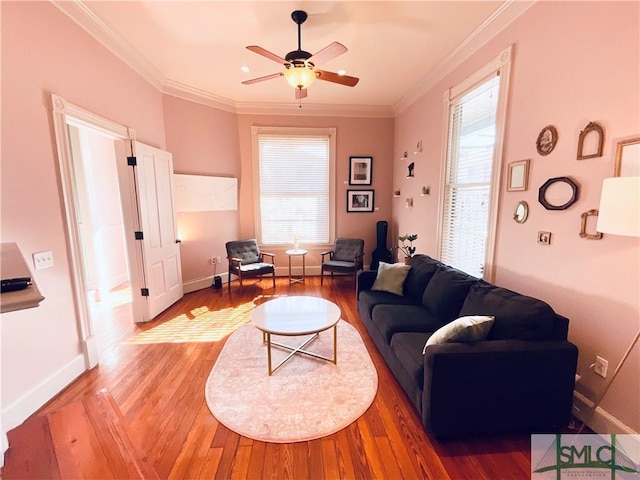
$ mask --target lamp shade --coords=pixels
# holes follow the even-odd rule
[[[312,84],[316,77],[315,73],[310,67],[306,66],[293,66],[285,70],[284,74],[285,78],[290,85],[295,88],[306,89]]]
[[[609,234],[640,237],[640,177],[613,177],[604,179],[602,189],[596,231]]]

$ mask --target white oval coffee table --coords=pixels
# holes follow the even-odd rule
[[[263,343],[267,343],[268,374],[272,375],[275,371],[296,354],[302,354],[337,364],[337,324],[340,319],[341,313],[339,307],[330,301],[318,297],[302,296],[288,296],[270,300],[256,307],[252,313],[252,323],[263,332]],[[311,342],[317,338],[319,333],[333,327],[333,358],[326,357],[303,349]],[[293,347],[276,342],[271,341],[271,334],[286,336],[312,336],[297,347]],[[282,361],[272,368],[272,345],[291,351]]]

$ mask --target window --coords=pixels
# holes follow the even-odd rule
[[[253,127],[254,145],[254,157],[256,196],[256,230],[259,243],[267,245],[293,244],[295,236],[301,244],[329,244],[333,242],[334,206],[334,151],[335,129],[305,129]]]
[[[498,59],[498,65],[490,65],[461,85],[451,90],[447,112],[448,133],[443,194],[443,209],[440,223],[439,258],[444,262],[477,277],[493,280],[493,252],[502,144],[502,129],[506,100],[506,88],[504,79],[508,79],[508,68]]]

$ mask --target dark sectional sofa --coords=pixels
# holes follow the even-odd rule
[[[410,259],[410,269],[403,286],[403,295],[371,290],[377,271],[361,271],[357,278],[357,308],[367,330],[394,375],[421,416],[425,428],[439,438],[455,436],[511,432],[555,432],[568,424],[571,415],[578,350],[567,338],[569,319],[555,313],[549,305],[539,300],[487,283],[424,255],[416,255]],[[428,346],[423,356],[424,343],[436,330],[459,317],[468,315],[490,315],[496,318],[486,339],[472,343],[447,343]]]

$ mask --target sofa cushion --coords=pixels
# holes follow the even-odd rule
[[[442,264],[424,254],[419,254],[410,258],[410,264],[411,268],[404,284],[404,293],[419,302],[421,301],[425,288],[435,273]]]
[[[390,305],[412,305],[417,303],[409,297],[397,295],[388,292],[369,290],[362,290],[358,297],[358,308],[359,312],[367,312],[370,317],[374,307],[381,304]]]
[[[446,323],[458,317],[463,304],[471,286],[479,280],[476,278],[450,267],[444,266],[437,270],[427,285],[422,298],[422,304],[439,319]]]
[[[422,353],[425,354],[427,347],[431,345],[460,342],[474,342],[484,340],[487,336],[494,322],[494,316],[475,315],[461,317],[443,326],[431,335],[425,344]]]
[[[372,316],[372,322],[384,337],[387,343],[391,342],[391,337],[398,332],[434,332],[444,325],[443,323],[424,308],[416,305],[378,305],[373,309]]]
[[[399,295],[403,295],[403,285],[411,267],[402,263],[397,263],[391,264],[383,262],[380,262],[378,268],[378,273],[371,290],[385,291]]]
[[[543,301],[514,292],[504,288],[498,287],[482,282],[472,287],[461,310],[459,315],[490,315],[495,317],[495,321],[487,339],[492,340],[514,339],[523,340],[539,340],[549,338],[553,329],[556,315],[552,308]]]
[[[391,349],[398,359],[419,390],[423,390],[424,386],[424,357],[421,352],[423,346],[430,334],[428,333],[418,333],[400,332],[393,335],[391,339]]]

